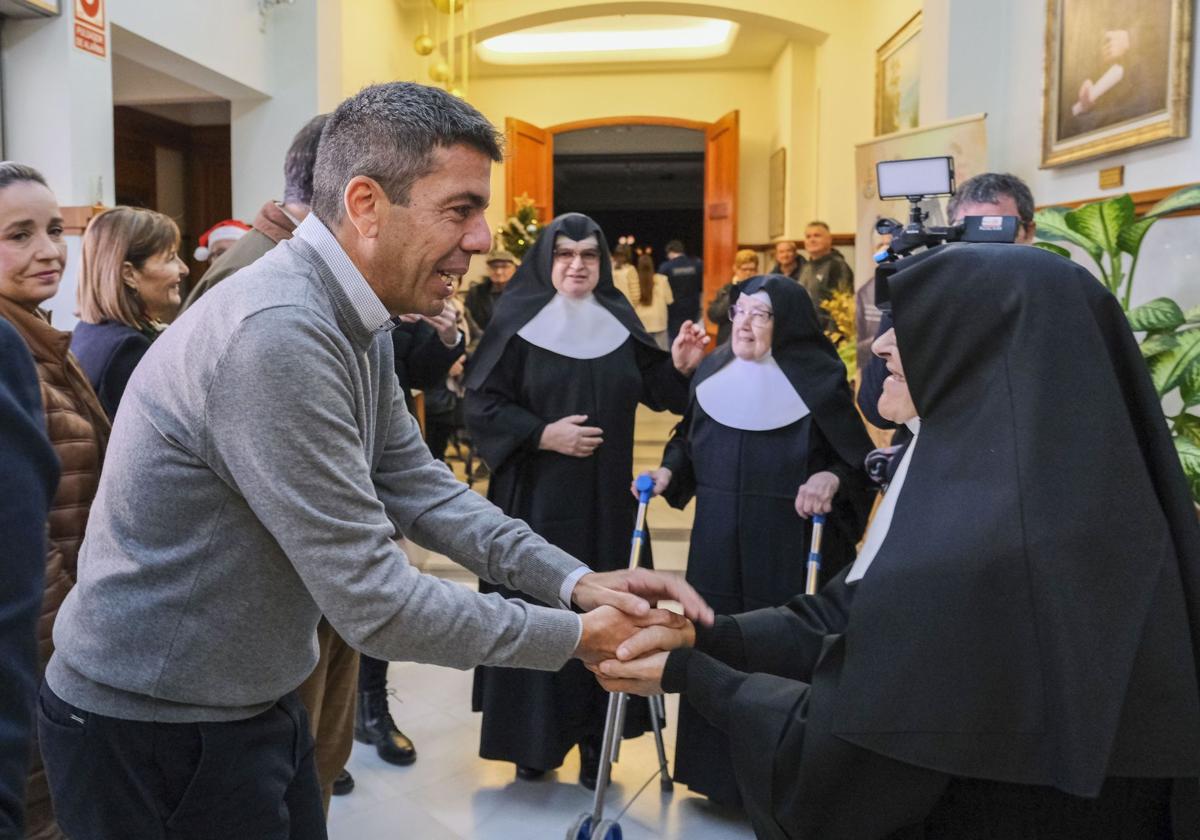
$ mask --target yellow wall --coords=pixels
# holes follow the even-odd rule
[[[341,89],[343,97],[352,95],[365,85],[414,77],[416,57],[412,49],[412,42],[417,33],[409,34],[397,0],[343,0],[341,7],[342,66]]]

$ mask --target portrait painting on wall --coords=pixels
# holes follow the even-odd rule
[[[875,132],[876,136],[917,128],[919,123],[920,39],[921,14],[919,12],[877,50],[876,67],[876,105]]]
[[[1136,4],[1123,0],[1048,0],[1043,118],[1043,168],[1099,157],[1118,151],[1187,136],[1188,131],[1190,46],[1192,0],[1140,0]]]

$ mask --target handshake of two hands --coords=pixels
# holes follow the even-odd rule
[[[575,655],[593,672],[606,690],[647,696],[662,693],[661,680],[669,650],[695,644],[695,620],[709,626],[713,620],[713,612],[691,586],[680,578],[641,568],[635,570],[588,574],[581,578],[573,593],[573,601],[586,611],[582,616],[583,630]],[[683,615],[653,606],[660,600],[675,600],[683,606]]]

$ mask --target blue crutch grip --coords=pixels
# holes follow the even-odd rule
[[[639,502],[642,504],[648,504],[652,497],[654,485],[654,481],[648,473],[643,473],[636,478],[635,487],[639,494]]]

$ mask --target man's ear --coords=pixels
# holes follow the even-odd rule
[[[360,175],[350,179],[345,189],[343,199],[346,218],[355,228],[361,237],[370,239],[378,237],[382,221],[381,216],[388,202],[385,194],[379,183],[368,176]]]

